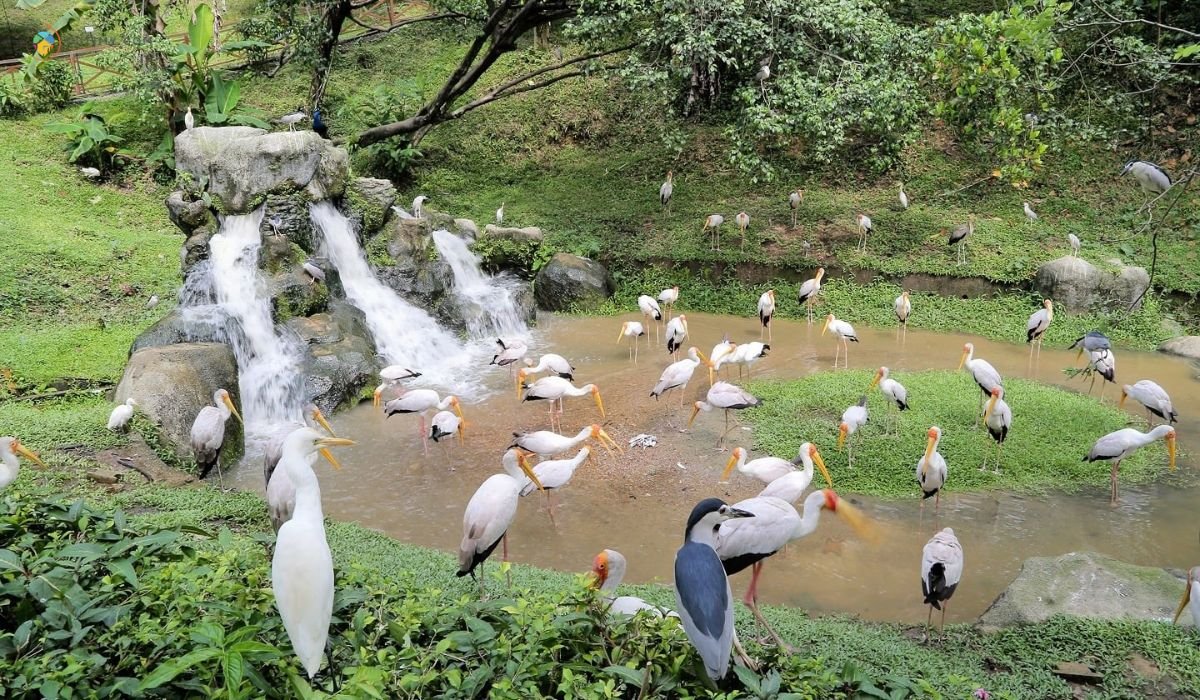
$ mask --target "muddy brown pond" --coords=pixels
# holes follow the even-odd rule
[[[1200,394],[1189,363],[1157,354],[1119,351],[1118,379],[1128,383],[1150,377],[1169,390],[1181,417],[1179,471],[1144,487],[1122,486],[1119,505],[1109,506],[1107,487],[1070,494],[955,493],[952,486],[943,496],[939,515],[921,514],[917,499],[882,500],[843,493],[880,524],[881,541],[866,544],[835,518],[824,517],[816,533],[794,543],[768,561],[759,588],[763,602],[802,607],[814,613],[851,613],[870,620],[916,622],[926,619],[919,592],[920,548],[937,528],[952,526],[965,547],[966,570],[947,617],[957,622],[974,620],[1015,577],[1024,558],[1093,550],[1138,564],[1183,568],[1200,563],[1195,517],[1200,488],[1193,474]],[[689,434],[671,427],[687,418],[686,411],[672,417],[678,397],[656,402],[647,394],[670,359],[658,344],[642,345],[638,364],[628,361],[626,346],[613,344],[622,320],[640,320],[630,315],[618,318],[543,317],[533,335],[531,358],[544,351],[562,354],[576,366],[576,384],[595,382],[601,387],[607,413],[605,428],[620,445],[641,432],[657,436],[657,446],[610,456],[597,449],[597,461],[583,464],[568,487],[556,495],[556,526],[551,524],[542,496],[524,498],[510,533],[510,558],[515,562],[568,571],[587,571],[594,555],[605,547],[620,550],[629,560],[628,582],[671,584],[674,551],[680,546],[687,514],[699,499],[715,495],[731,502],[757,494],[758,482],[735,475],[728,484],[717,483],[729,453],[716,450],[715,439],[722,423],[719,413],[702,415]],[[492,392],[486,400],[463,407],[468,422],[465,445],[431,443],[429,457],[422,456],[415,415],[385,418],[367,402],[332,418],[338,434],[356,439],[357,446],[338,452],[345,469],[337,472],[318,462],[324,508],[330,518],[357,522],[406,542],[456,552],[463,509],[479,483],[500,470],[500,457],[515,431],[548,428],[545,403],[519,403],[508,371],[482,367],[479,374]],[[850,367],[864,369],[886,364],[895,370],[954,369],[967,340],[1005,376],[1035,377],[1041,381],[1080,391],[1080,380],[1068,381],[1061,368],[1075,365],[1075,353],[1045,346],[1039,363],[1029,370],[1027,346],[966,336],[910,330],[901,345],[892,329],[859,328],[861,343],[851,346]],[[835,342],[803,321],[775,321],[771,354],[754,367],[754,377],[785,379],[831,369]],[[727,332],[734,341],[759,339],[757,319],[688,313],[690,340],[705,353]],[[569,399],[563,417],[564,432],[572,433],[599,417],[590,399]],[[261,460],[251,452],[235,472],[238,487],[263,493]],[[700,398],[709,383],[699,370],[688,388],[688,402]],[[752,433],[735,429],[728,444],[752,448]],[[731,579],[737,596],[748,586],[748,573]],[[1108,401],[1120,395],[1109,386]]]

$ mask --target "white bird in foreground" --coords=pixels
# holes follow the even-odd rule
[[[1046,298],[1043,302],[1043,308],[1031,314],[1027,321],[1026,327],[1027,337],[1027,343],[1031,343],[1030,354],[1032,359],[1034,349],[1033,341],[1037,341],[1036,345],[1039,358],[1042,341],[1042,337],[1053,320],[1053,301]]]
[[[1131,397],[1146,408],[1148,413],[1170,423],[1177,423],[1177,415],[1169,395],[1161,386],[1150,380],[1141,380],[1132,385],[1124,385],[1118,407],[1122,407],[1126,399]]]
[[[645,610],[656,617],[662,617],[662,610],[638,597],[630,596],[615,596],[616,592],[623,579],[627,565],[625,557],[615,550],[605,549],[594,557],[591,572],[593,576],[593,584],[608,603],[608,611],[611,616],[631,616]]]
[[[590,394],[594,400],[602,418],[606,417],[600,392],[595,384],[590,383],[580,387],[574,386],[569,380],[556,376],[548,376],[537,380],[532,384],[523,385],[523,401],[548,400],[549,404],[551,427],[553,427],[555,414],[554,405],[557,401],[559,414],[563,413],[563,398],[568,397],[582,397]]]
[[[463,536],[459,551],[459,568],[455,575],[461,577],[469,574],[476,578],[475,571],[491,554],[499,543],[503,542],[502,561],[508,561],[506,533],[516,515],[521,489],[527,480],[541,488],[538,478],[530,469],[518,450],[509,448],[502,457],[502,465],[505,473],[492,475],[480,485],[467,504],[463,520]],[[479,575],[480,588],[482,593],[484,577]]]
[[[0,437],[0,490],[4,489],[16,480],[20,469],[19,456],[23,456],[45,469],[45,465],[36,454],[21,444],[17,438],[10,436]]]
[[[716,527],[729,519],[753,517],[751,513],[729,506],[719,499],[709,498],[698,503],[690,514],[685,531],[684,545],[677,551],[674,564],[676,603],[681,622],[689,639],[699,654],[709,677],[715,680],[723,678],[728,671],[734,639],[734,609],[731,591],[723,563],[716,552]]]
[[[719,227],[724,221],[724,217],[720,214],[711,214],[706,217],[704,224],[702,228],[702,233],[711,230],[710,247],[716,250],[720,250],[719,243]]]
[[[630,321],[622,322],[622,324],[617,340],[618,344],[622,338],[633,338],[629,352],[629,358],[637,362],[637,351],[639,343],[639,338],[645,334],[645,330],[642,322]]]
[[[438,443],[443,438],[453,435],[457,435],[460,445],[464,440],[465,421],[459,416],[450,410],[442,410],[435,414],[430,422],[430,431],[429,438]]]
[[[687,356],[683,359],[673,363],[663,370],[658,381],[651,391],[650,396],[656,399],[673,389],[680,389],[680,405],[681,407],[685,396],[682,390],[691,379],[696,368],[702,363],[711,367],[711,362],[701,354],[695,346],[688,348]]]
[[[277,468],[283,457],[285,441],[292,432],[301,427],[312,427],[309,423],[303,422],[298,425],[294,425],[268,443],[263,454],[264,478],[269,516],[273,525],[273,530],[277,533],[282,525],[292,517],[296,501],[296,489],[288,474],[288,470]],[[305,418],[310,417],[315,424],[320,426],[331,436],[336,436],[334,430],[318,407],[310,404],[305,410]]]
[[[798,209],[803,203],[804,189],[797,189],[788,194],[788,203],[791,210],[792,222],[792,229],[796,228]]]
[[[240,415],[233,403],[227,390],[219,388],[213,395],[214,405],[202,408],[193,422],[190,432],[190,443],[201,480],[217,465],[220,477],[219,454],[224,441],[226,420],[232,415],[242,422]]]
[[[1121,429],[1108,434],[1096,441],[1089,453],[1083,458],[1083,462],[1111,461],[1111,502],[1116,503],[1118,495],[1118,477],[1120,462],[1141,448],[1161,438],[1166,442],[1169,458],[1169,469],[1175,470],[1176,451],[1176,430],[1168,425],[1161,425],[1145,433],[1132,428]]]
[[[107,429],[111,431],[120,431],[124,430],[133,416],[135,407],[138,405],[134,398],[128,397],[124,403],[120,404],[113,408],[110,414],[107,425]]]
[[[413,200],[411,208],[414,218],[422,218],[423,214],[423,203],[428,200],[428,197],[424,195],[419,195]]]
[[[974,233],[975,227],[975,215],[969,213],[967,222],[956,227],[949,233],[947,245],[957,245],[957,264],[962,265],[966,263],[966,240]]]
[[[940,503],[940,491],[944,485],[948,474],[948,468],[945,460],[937,450],[942,434],[940,427],[934,426],[927,431],[927,446],[924,454],[916,466],[916,477],[923,494],[922,501],[922,508],[925,499],[935,496],[935,509]]]
[[[186,131],[191,131],[195,126],[195,119],[194,115],[190,106],[189,105],[184,116],[184,123]]]
[[[581,443],[590,439],[595,439],[611,453],[614,448],[620,453],[621,449],[597,423],[580,430],[576,435],[571,437],[548,431],[538,431],[527,433],[513,433],[514,441],[509,447],[518,447],[524,450],[544,457],[561,453],[574,448]]]
[[[1172,624],[1176,624],[1184,610],[1190,608],[1194,624],[1198,628],[1200,628],[1200,567],[1193,567],[1188,572],[1184,592],[1179,605],[1173,617]]]
[[[680,291],[679,286],[674,286],[660,292],[657,298],[658,302],[668,308],[668,318],[670,318],[673,308],[679,299]]]
[[[688,329],[686,315],[682,314],[679,316],[671,319],[667,324],[665,333],[667,352],[677,359],[678,351],[687,337],[688,333]]]
[[[456,396],[448,395],[444,398],[440,397],[436,391],[428,389],[405,390],[399,397],[387,402],[384,406],[384,412],[387,417],[397,414],[417,413],[419,417],[418,433],[423,445],[424,454],[428,456],[428,443],[426,427],[426,414],[432,411],[440,411],[451,407],[461,420],[462,414],[460,401]]]
[[[379,374],[383,381],[373,392],[373,404],[376,408],[381,406],[381,401],[382,393],[390,387],[397,387],[402,380],[420,377],[422,373],[416,372],[401,365],[391,365],[380,370]]]
[[[801,499],[814,478],[814,465],[819,469],[828,487],[832,488],[832,481],[830,475],[816,446],[809,442],[801,443],[797,457],[791,461],[793,465],[800,463],[804,468],[788,472],[771,481],[758,495],[758,497],[776,497],[793,504]]]
[[[669,215],[670,212],[670,205],[673,194],[673,171],[668,171],[665,181],[661,184],[659,192],[661,207],[666,208]]]
[[[893,305],[894,312],[905,335],[907,330],[907,320],[911,313],[912,306],[910,299],[910,295],[908,291],[904,291],[894,300]]]
[[[1071,250],[1072,257],[1078,257],[1080,252],[1081,244],[1081,239],[1073,233],[1069,233],[1067,237]]]
[[[907,210],[909,207],[909,200],[908,196],[905,191],[903,182],[899,182],[899,193],[898,197],[902,209]]]
[[[296,500],[291,519],[280,527],[274,548],[271,573],[272,587],[277,607],[294,650],[310,680],[317,674],[325,649],[332,612],[334,593],[334,574],[332,558],[325,533],[318,481],[312,467],[318,453],[324,456],[336,467],[340,467],[326,448],[334,446],[353,445],[353,441],[342,438],[324,436],[310,428],[301,428],[292,432],[284,441],[280,467],[285,469],[296,490]]]
[[[865,253],[867,236],[873,232],[873,224],[869,216],[862,214],[858,214],[856,219],[860,233],[857,247],[861,253]]]
[[[822,279],[825,273],[825,268],[821,267],[816,270],[814,277],[804,282],[800,287],[798,293],[798,302],[802,305],[807,306],[809,324],[813,323],[813,304],[820,291]]]
[[[867,398],[864,394],[855,405],[849,407],[843,412],[839,426],[839,435],[837,445],[839,451],[843,446],[847,446],[848,456],[848,468],[852,468],[852,449],[853,443],[847,444],[848,438],[868,423]]]
[[[1039,218],[1036,212],[1032,208],[1029,202],[1023,202],[1023,211],[1028,223],[1032,224]]]
[[[654,298],[648,295],[640,295],[637,300],[638,305],[642,314],[646,319],[647,323],[652,323],[656,332],[656,342],[658,341],[659,329],[658,322],[662,320],[662,313],[658,303]]]
[[[503,225],[504,221],[505,213],[505,206],[503,202],[502,202],[501,206],[496,210],[495,214],[495,218],[497,225]]]
[[[735,222],[739,229],[741,236],[741,241],[740,246],[744,251],[746,233],[750,220],[748,213],[744,211],[740,211],[735,217]]]
[[[716,408],[722,409],[725,416],[725,431],[718,437],[717,445],[722,444],[725,437],[731,429],[729,426],[730,410],[740,410],[761,405],[762,401],[742,388],[724,381],[714,383],[707,393],[706,400],[696,401],[688,425],[689,429],[700,411],[710,411]]]
[[[953,595],[961,579],[964,563],[962,547],[951,528],[945,528],[933,536],[922,549],[921,578],[923,602],[930,607],[927,619],[927,630],[931,624],[932,612],[935,607],[942,611],[940,630],[944,627],[945,610],[948,601]]]
[[[765,331],[769,341],[772,339],[771,322],[776,310],[775,293],[775,289],[769,289],[760,296],[757,305],[757,312],[762,327],[760,330],[760,341]]]
[[[1003,389],[999,387],[994,387],[983,415],[983,422],[997,446],[995,462],[996,466],[995,471],[999,473],[1000,454],[1012,423],[1012,410],[1003,398]],[[985,456],[984,464],[980,468],[981,472],[986,468],[987,460]]]
[[[829,331],[835,338],[838,344],[835,354],[835,360],[834,367],[837,368],[840,355],[843,347],[845,348],[845,367],[848,367],[848,342],[859,342],[854,328],[848,323],[838,319],[832,313],[827,315],[825,324],[822,330],[822,335]]]

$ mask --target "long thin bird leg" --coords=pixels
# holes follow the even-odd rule
[[[748,668],[755,671],[758,671],[758,665],[748,654],[742,645],[735,629],[733,640],[733,644],[735,651],[744,665]]]
[[[946,611],[948,607],[948,601],[942,601],[941,619],[939,629],[939,636],[944,637],[944,626]]]
[[[508,558],[507,532],[502,537],[502,561],[507,565],[509,560]],[[512,585],[511,567],[506,565],[506,582],[509,589],[511,589]]]
[[[428,438],[425,425],[424,412],[419,415],[419,432],[422,442],[425,457],[429,455],[428,442]]]
[[[925,629],[924,642],[928,642],[930,640],[931,618],[932,620],[933,605],[930,605],[928,611],[926,627]]]
[[[1111,504],[1114,505],[1118,502],[1118,486],[1119,460],[1116,460],[1111,469],[1111,474],[1110,478],[1111,482]]]

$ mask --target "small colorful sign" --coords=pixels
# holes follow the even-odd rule
[[[55,33],[47,29],[38,32],[33,39],[36,55],[45,58],[59,49],[59,40]]]

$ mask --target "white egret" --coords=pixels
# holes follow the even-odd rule
[[[1023,204],[1023,211],[1028,223],[1031,225],[1038,220],[1039,216],[1032,208],[1029,202],[1026,200]]]
[[[505,206],[503,202],[502,202],[501,206],[496,210],[495,215],[496,225],[503,225],[505,216]]]
[[[107,425],[107,429],[111,431],[124,431],[132,418],[134,414],[135,408],[138,404],[134,398],[130,397],[123,403],[113,408],[110,414]]]
[[[899,186],[899,192],[898,197],[900,205],[903,210],[907,210],[909,207],[909,198],[907,194],[904,189],[904,183],[900,181]]]
[[[423,217],[423,205],[429,198],[423,194],[417,196],[412,203],[411,209],[414,217],[419,219]]]
[[[185,130],[190,131],[195,128],[195,119],[194,115],[190,106],[189,105],[185,113],[184,120]]]

